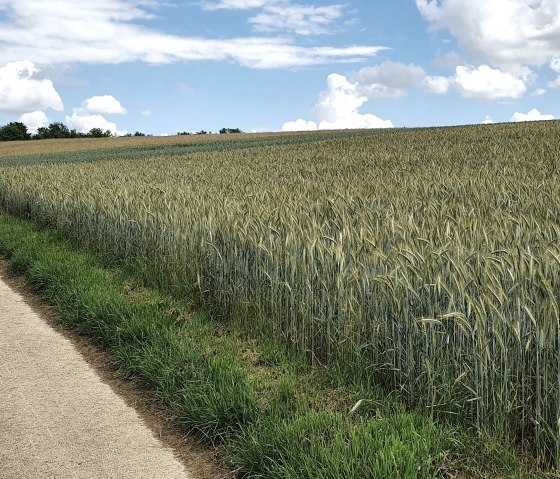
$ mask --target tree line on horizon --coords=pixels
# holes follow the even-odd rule
[[[55,122],[43,127],[37,128],[37,133],[33,134],[29,132],[26,125],[21,122],[11,122],[3,126],[0,126],[0,141],[13,141],[32,140],[49,139],[72,138],[99,138],[116,136],[109,129],[93,128],[86,133],[78,131],[74,129],[70,129],[64,124],[60,122]],[[243,133],[239,128],[222,128],[219,132],[220,134]],[[133,137],[152,136],[138,131],[133,134],[129,133],[123,136]],[[203,130],[194,134],[207,134],[211,133]],[[188,135],[191,133],[183,132],[179,132],[178,135]]]
[[[39,139],[77,138],[107,137],[114,136],[110,130],[104,130],[100,128],[93,128],[86,133],[78,132],[74,129],[70,129],[61,122],[52,123],[47,126],[38,128],[37,133],[33,134],[29,132],[26,125],[21,122],[11,122],[6,125],[0,127],[0,141],[17,141]]]

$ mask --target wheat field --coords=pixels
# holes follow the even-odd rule
[[[271,142],[215,151],[182,152],[169,138],[159,150],[138,156],[132,147],[116,160],[86,161],[90,151],[60,152],[60,161],[0,167],[0,204],[7,210],[54,227],[101,252],[114,254],[141,269],[151,281],[173,291],[196,287],[207,301],[219,306],[225,317],[239,318],[258,333],[276,335],[317,364],[343,368],[351,375],[396,393],[435,416],[451,418],[505,438],[532,451],[542,464],[560,466],[560,121],[529,124],[324,134],[309,141]]]

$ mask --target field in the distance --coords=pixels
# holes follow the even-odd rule
[[[275,144],[288,144],[295,142],[316,141],[330,137],[329,132],[313,132],[299,133],[279,133],[229,134],[225,135],[211,134],[199,134],[158,137],[149,136],[139,137],[112,137],[69,139],[59,139],[0,142],[0,165],[5,166],[18,163],[38,163],[63,161],[90,161],[113,156],[118,152],[134,149],[137,157],[142,150],[153,152],[165,149],[167,154],[179,150],[183,152],[221,150],[233,146],[234,148]],[[367,134],[367,130],[354,130],[337,133],[343,136],[354,136],[362,134]],[[64,158],[58,157],[60,153],[75,153],[79,156],[70,155]],[[80,152],[90,152],[80,160]]]
[[[196,287],[226,315],[241,317],[255,330],[281,337],[313,362],[343,369],[351,380],[364,381],[401,395],[413,407],[421,406],[434,416],[453,418],[505,438],[532,451],[542,464],[560,464],[560,122],[438,129],[223,137],[103,140],[90,146],[97,149],[78,151],[90,140],[35,142],[0,148],[0,204],[11,212],[54,226],[85,244],[122,257],[144,271],[147,279],[176,293]]]
[[[0,157],[8,157],[26,155],[56,153],[84,151],[95,149],[104,149],[134,147],[154,145],[178,144],[209,141],[223,141],[224,138],[216,135],[183,135],[181,136],[155,137],[151,136],[135,137],[114,137],[92,138],[22,141],[10,142],[0,142]],[[253,135],[243,135],[246,136],[255,136]]]

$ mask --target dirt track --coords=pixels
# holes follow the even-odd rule
[[[100,378],[68,339],[56,331],[4,282],[0,276],[0,479],[95,478],[137,478],[164,479],[170,478],[195,479],[174,454],[157,439],[138,414]]]

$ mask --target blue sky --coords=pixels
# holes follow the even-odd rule
[[[225,126],[247,131],[431,126],[560,118],[560,2],[553,0],[349,0],[345,2],[309,0],[26,0],[0,0],[0,124],[21,120],[32,130],[49,122],[60,121],[83,132],[93,127],[108,128],[117,133],[140,131],[156,135],[199,130],[216,131]]]

